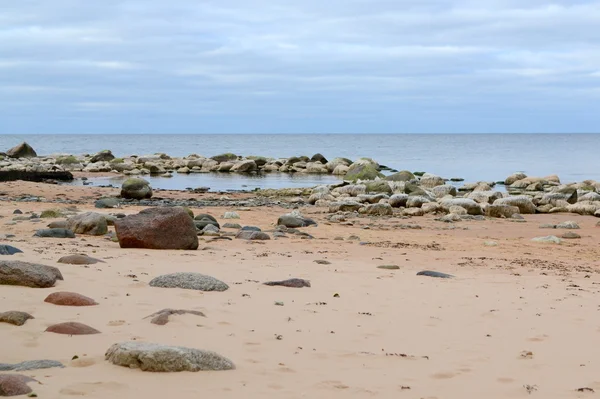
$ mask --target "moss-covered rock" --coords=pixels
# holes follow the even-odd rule
[[[75,164],[79,162],[77,158],[76,157],[72,155],[67,155],[69,156],[60,156],[56,159],[55,163],[61,165],[70,165]]]
[[[416,178],[414,174],[409,171],[404,170],[393,174],[386,177],[385,180],[392,181],[396,181],[407,182],[415,179]]]
[[[366,164],[354,163],[349,167],[348,171],[345,176],[345,180],[355,181],[360,180],[373,180],[377,178],[377,177],[382,178],[384,177],[373,164]]]
[[[230,153],[226,153],[218,155],[209,158],[216,161],[220,163],[223,162],[233,161],[238,159],[238,157],[236,154]]]
[[[129,199],[146,199],[152,197],[152,189],[148,181],[138,178],[129,178],[123,183],[121,191],[121,197]]]
[[[124,159],[122,158],[114,158],[114,159],[110,161],[111,166],[112,165],[116,164],[120,164],[124,163]]]
[[[41,212],[40,218],[60,218],[65,216],[65,212],[59,209],[48,209]]]
[[[368,182],[365,184],[366,188],[367,193],[383,193],[392,194],[392,190],[390,186],[387,181],[374,181],[372,182]]]

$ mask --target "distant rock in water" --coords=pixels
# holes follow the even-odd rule
[[[11,158],[29,158],[38,157],[36,152],[28,143],[24,142],[10,149],[6,153],[6,155]]]

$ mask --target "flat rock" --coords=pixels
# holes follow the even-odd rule
[[[400,269],[400,267],[396,265],[381,265],[376,267],[379,269],[390,270],[396,270]]]
[[[94,328],[84,324],[76,322],[66,322],[53,325],[48,327],[45,331],[59,334],[70,335],[85,335],[98,334],[101,332]]]
[[[421,271],[417,273],[417,276],[424,276],[438,278],[453,278],[454,276],[452,275],[440,272],[434,271],[424,270],[426,271]]]
[[[531,240],[531,241],[541,243],[550,243],[559,244],[561,243],[561,239],[555,236],[552,235],[550,236],[536,237]]]
[[[0,285],[15,285],[39,288],[46,288],[54,286],[57,280],[63,280],[63,277],[59,269],[51,266],[18,261],[0,261]]]
[[[248,240],[271,240],[270,236],[266,233],[260,231],[244,230],[242,229],[236,236],[235,238],[239,239]]]
[[[0,322],[11,324],[17,326],[21,326],[25,324],[27,320],[35,318],[26,312],[16,311],[8,311],[0,313]]]
[[[314,262],[318,264],[324,265],[328,265],[332,263],[331,262],[326,260],[315,260]]]
[[[153,287],[170,288],[178,288],[205,291],[226,291],[229,287],[227,284],[213,277],[198,273],[186,272],[181,272],[179,273],[175,273],[159,276],[150,281],[149,285]]]
[[[17,253],[22,253],[23,251],[15,247],[8,245],[0,245],[0,255],[13,255]]]
[[[223,219],[240,219],[240,215],[236,212],[225,212],[223,216]]]
[[[302,279],[296,278],[291,278],[293,279],[289,279],[280,281],[271,281],[263,283],[264,285],[271,286],[281,286],[293,288],[296,288],[311,287],[310,281]]]
[[[87,265],[99,263],[104,263],[104,261],[94,258],[84,254],[75,254],[71,255],[67,255],[62,257],[56,262],[66,264],[83,265]]]
[[[238,229],[238,230],[242,228],[243,227],[239,224],[237,223],[226,223],[221,227],[225,228],[234,229]]]
[[[573,232],[568,231],[570,232],[567,232],[562,235],[561,234],[561,238],[566,239],[579,239],[582,237],[578,234]]]
[[[152,318],[151,323],[158,325],[163,325],[167,324],[169,320],[169,316],[174,315],[179,315],[190,314],[203,317],[206,317],[204,313],[199,311],[187,310],[167,309],[163,309],[145,318]]]
[[[580,229],[580,226],[574,221],[566,221],[556,225],[556,228],[561,229]]]
[[[111,363],[120,366],[132,368],[138,368],[143,371],[158,372],[202,371],[211,370],[230,370],[235,368],[234,364],[228,359],[214,352],[184,347],[163,345],[151,343],[135,342],[125,342],[112,345],[107,351],[104,358]]]
[[[116,221],[115,226],[117,235],[121,248],[171,249],[188,250],[196,250],[199,246],[195,223],[184,208],[180,207],[158,207],[146,209],[135,215],[131,215]]]
[[[45,302],[61,306],[93,306],[99,304],[91,298],[77,293],[69,292],[56,292],[49,295],[44,301]]]
[[[0,396],[6,397],[15,396],[25,395],[31,393],[32,389],[27,385],[32,382],[37,382],[37,380],[27,376],[16,374],[0,374]]]
[[[39,230],[34,234],[34,237],[49,238],[75,238],[74,232],[68,229],[62,228],[52,228]]]
[[[65,366],[60,362],[52,360],[34,360],[32,361],[26,361],[19,363],[14,364],[0,363],[0,371],[14,371],[18,372],[23,371],[43,369],[54,368],[62,368]]]

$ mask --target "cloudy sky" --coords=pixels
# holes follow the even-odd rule
[[[372,132],[376,133],[481,132],[600,132],[600,1],[570,0],[304,0],[21,0],[3,2],[0,14],[0,133],[264,133]]]

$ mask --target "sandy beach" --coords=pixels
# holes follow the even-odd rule
[[[0,291],[0,311],[19,310],[36,317],[20,327],[0,322],[1,363],[46,359],[58,360],[67,367],[21,372],[40,381],[30,385],[39,398],[162,398],[166,397],[277,398],[470,398],[565,398],[594,397],[592,390],[600,391],[597,339],[600,329],[597,319],[600,250],[597,245],[600,235],[596,217],[567,214],[525,215],[525,222],[495,219],[448,224],[433,220],[433,216],[414,218],[357,217],[351,224],[328,223],[324,209],[311,207],[300,209],[319,225],[303,229],[316,239],[284,238],[258,242],[201,238],[198,251],[123,249],[105,237],[78,236],[74,239],[39,238],[31,236],[53,219],[4,225],[0,233],[16,235],[1,242],[18,247],[25,253],[2,257],[59,267],[65,279],[52,288],[42,289],[3,285]],[[212,350],[234,361],[236,370],[212,372],[151,373],[117,366],[104,361],[104,353],[114,343],[133,340]],[[78,211],[137,213],[141,207],[102,210],[94,209],[93,198],[118,194],[116,189],[60,186],[37,183],[14,182],[2,184],[3,198],[37,194],[51,200],[62,197],[82,199]],[[175,272],[199,272],[221,279],[231,287],[223,293],[149,287],[148,282],[155,276]],[[193,209],[194,213],[208,213],[220,220],[225,211],[238,211],[240,224],[273,229],[278,217],[290,210],[276,207],[260,207],[241,210],[218,207]],[[578,222],[581,238],[557,244],[532,243],[531,238],[566,232],[539,228],[540,224],[568,221]],[[57,203],[0,201],[0,223],[10,222],[17,208],[25,214],[58,207]],[[59,291],[77,292],[97,300],[99,306],[65,307],[43,302],[47,295]],[[43,332],[51,324],[72,321],[84,323],[101,331],[97,335],[71,336]],[[168,325],[153,325],[146,316],[165,308],[202,311],[207,317],[192,315],[171,316]],[[82,252],[106,262],[87,266],[57,264],[59,257]],[[311,288],[268,287],[260,283],[294,277],[310,280]],[[453,274],[454,279],[440,279],[415,275],[423,269]],[[187,193],[161,192],[160,197],[192,195]],[[380,265],[398,265],[398,270],[379,269]],[[192,194],[209,198],[215,194]]]

